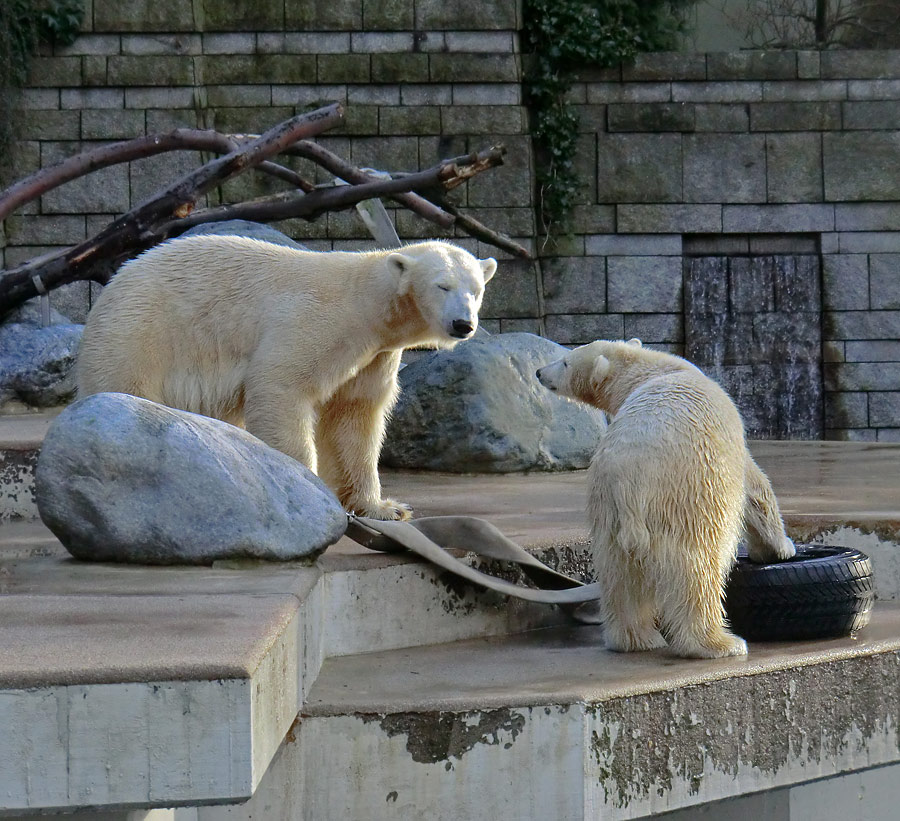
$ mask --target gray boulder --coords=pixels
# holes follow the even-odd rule
[[[221,235],[233,235],[253,238],[298,249],[305,250],[305,246],[298,243],[283,233],[265,224],[244,220],[230,220],[220,222],[199,224],[180,236],[188,236],[212,234]]]
[[[71,373],[84,326],[72,324],[51,325],[45,328],[31,322],[28,316],[24,316],[25,321],[15,321],[0,325],[0,406],[14,400],[36,407],[50,407],[70,401],[75,391],[74,379]]]
[[[562,356],[566,349],[549,340],[525,332],[473,338],[450,351],[436,352],[420,357],[400,371],[401,395],[390,422],[381,460],[386,466],[460,472],[507,472],[531,470],[567,470],[587,467],[606,426],[604,413],[557,397],[539,384],[534,375],[537,368]]]
[[[140,398],[118,393],[100,393],[78,401],[62,412],[46,435],[35,473],[35,496],[41,519],[75,557],[88,560],[167,564],[207,564],[216,560],[242,558],[290,560],[314,556],[341,537],[346,527],[346,516],[334,494],[304,466],[242,430],[220,421],[168,408]]]
[[[7,324],[18,323],[38,327],[42,325],[41,305],[38,297],[25,302],[7,314],[2,321]],[[50,311],[50,325],[76,324],[72,320],[51,306]]]

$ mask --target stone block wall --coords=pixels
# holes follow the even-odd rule
[[[821,305],[808,308],[821,314],[824,433],[826,437],[900,442],[900,52],[874,51],[697,53],[644,54],[632,65],[585,75],[570,94],[581,114],[580,161],[586,183],[566,250],[542,268],[546,333],[564,343],[580,343],[599,336],[632,337],[683,353],[685,342],[684,273],[691,259],[711,255],[740,259],[779,255],[819,255],[821,262]],[[573,294],[591,293],[580,301]]]
[[[460,0],[337,0],[327,4],[280,0],[226,4],[205,0],[89,0],[84,34],[70,47],[35,59],[18,124],[17,167],[21,175],[89,145],[183,125],[253,133],[318,103],[339,100],[347,105],[347,122],[320,140],[355,163],[393,170],[425,168],[444,158],[502,141],[509,148],[508,163],[455,190],[459,205],[537,252],[539,263],[521,262],[463,236],[459,241],[476,253],[500,257],[500,272],[488,291],[483,313],[487,329],[538,331],[566,345],[603,337],[631,337],[684,354],[685,348],[684,270],[698,256],[814,255],[820,259],[824,436],[834,438],[900,440],[900,52],[760,52],[642,55],[631,66],[583,72],[569,95],[580,115],[578,163],[583,184],[569,233],[548,246],[536,241],[531,147],[522,85],[521,4],[515,0],[490,0],[475,7]],[[195,167],[200,157],[185,151],[112,168],[47,195],[7,220],[0,235],[4,265],[10,266],[50,248],[79,241],[162,185]],[[354,212],[344,212],[310,223],[295,221],[277,226],[316,249],[372,247],[372,241]],[[264,193],[279,185],[257,174],[215,191],[212,201]],[[391,208],[399,234],[408,239],[440,235],[440,230],[403,210]],[[53,303],[78,320],[90,307],[90,288],[78,283]]]
[[[296,113],[336,100],[346,105],[346,123],[322,136],[319,142],[357,165],[408,172],[503,141],[509,150],[506,164],[455,190],[451,198],[471,214],[532,247],[534,230],[531,153],[521,87],[520,4],[514,0],[489,0],[473,8],[457,0],[339,0],[319,4],[298,0],[220,3],[209,0],[159,0],[127,3],[91,0],[82,36],[71,46],[34,59],[17,129],[16,169],[19,177],[94,144],[185,126],[255,134]],[[81,241],[170,181],[198,166],[200,155],[181,151],[107,169],[50,193],[8,218],[0,234],[0,264],[7,268],[56,247]],[[492,295],[492,327],[539,329],[537,264],[505,258]],[[375,247],[355,211],[328,214],[311,224],[297,219],[277,226],[314,249]],[[257,196],[286,187],[252,172],[224,185],[211,201]],[[437,227],[387,202],[401,238],[410,239],[443,235]],[[54,306],[76,319],[83,319],[90,305],[90,288],[81,282],[53,296]],[[480,255],[498,254],[465,236],[459,242]],[[315,176],[315,170],[298,162],[294,166]]]

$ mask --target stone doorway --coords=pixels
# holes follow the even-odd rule
[[[748,438],[765,439],[819,439],[823,438],[822,328],[820,257],[816,254],[766,254],[746,256],[693,256],[684,259],[685,356],[728,390],[744,417]]]

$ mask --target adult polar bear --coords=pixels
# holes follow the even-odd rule
[[[738,410],[723,389],[681,357],[643,348],[637,338],[626,343],[600,340],[572,351],[563,358],[536,371],[538,380],[550,389],[614,414],[590,467],[589,513],[592,523],[592,553],[605,595],[601,601],[607,647],[624,652],[666,646],[660,627],[673,651],[682,656],[711,658],[747,653],[747,643],[727,630],[722,602],[725,583],[733,564],[741,530],[746,533],[750,558],[759,562],[781,561],[795,554],[794,545],[786,535],[778,504],[769,482],[747,450],[743,425]]]
[[[105,391],[123,392],[246,427],[249,432],[318,472],[337,494],[346,509],[377,519],[403,519],[411,515],[408,505],[382,498],[377,466],[387,417],[397,397],[400,358],[403,348],[422,345],[448,347],[475,334],[484,287],[497,270],[494,258],[479,260],[461,248],[442,241],[419,242],[395,251],[313,253],[238,236],[202,235],[165,242],[125,265],[103,292],[87,321],[75,370],[79,396]]]

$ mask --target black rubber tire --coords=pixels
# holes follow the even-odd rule
[[[741,552],[726,587],[726,612],[733,631],[749,641],[770,641],[827,638],[849,635],[867,624],[875,597],[874,579],[870,559],[859,551],[844,547],[798,546],[796,556],[782,563],[754,564]]]

